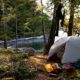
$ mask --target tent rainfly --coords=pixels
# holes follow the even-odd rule
[[[48,58],[50,58],[56,54],[57,54],[60,49],[61,49],[63,45],[65,45],[65,49],[62,55],[61,62],[62,63],[74,63],[80,59],[80,37],[66,37],[62,38],[58,40],[51,46],[48,56]]]

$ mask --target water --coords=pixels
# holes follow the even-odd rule
[[[18,48],[27,47],[31,47],[35,49],[36,50],[42,50],[43,48],[43,42],[32,42],[34,43],[26,44],[18,44]]]
[[[18,48],[29,47],[31,47],[37,50],[39,50],[43,49],[44,45],[43,46],[44,39],[43,41],[43,36],[42,35],[40,36],[33,37],[25,38],[19,38],[17,42],[18,42]],[[8,48],[15,48],[16,46],[16,39],[12,39],[14,40],[7,41]],[[67,33],[66,33],[61,30],[59,32],[59,36],[57,36],[55,37],[55,41],[61,38],[62,37],[68,36],[67,35]],[[0,46],[2,49],[3,45],[3,42],[0,41]],[[46,36],[46,40],[48,37],[49,36]]]

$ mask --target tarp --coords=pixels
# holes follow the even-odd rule
[[[67,43],[66,42],[65,51],[63,55],[62,62],[63,63],[73,63],[79,60],[80,58],[80,37],[71,37]]]
[[[66,42],[71,38],[69,37],[64,37],[62,38],[61,38],[54,43],[51,47],[49,51],[48,58],[49,58],[53,55],[65,44],[66,44]]]
[[[65,47],[65,52],[64,50],[63,55],[61,61],[63,63],[73,63],[80,59],[80,37],[66,37],[62,38],[57,41],[51,46],[48,57],[49,58],[59,51],[60,47],[61,49],[63,45],[66,44]]]

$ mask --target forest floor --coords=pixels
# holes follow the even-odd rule
[[[74,71],[69,73],[64,71],[59,72],[59,74],[55,74],[58,76],[53,76],[55,75],[51,76],[49,75],[53,73],[51,73],[47,72],[44,68],[45,65],[48,64],[53,64],[49,62],[47,62],[48,57],[47,59],[47,55],[43,55],[39,54],[40,55],[33,56],[33,58],[35,61],[35,63],[41,66],[41,73],[40,71],[37,75],[36,73],[36,76],[34,80],[80,80],[80,70],[79,69],[75,69]]]
[[[28,56],[27,54],[19,53],[13,53],[9,51],[3,50],[1,51],[0,49],[0,80],[80,80],[80,69],[76,69],[74,72],[70,73],[64,72],[65,71],[59,72],[58,76],[54,77],[55,76],[50,76],[51,73],[50,73],[46,71],[44,66],[47,64],[50,64],[50,62],[47,62],[48,57],[46,56],[48,55],[43,55],[43,53],[37,53],[36,55],[32,56]],[[23,79],[26,78],[27,75],[27,78],[33,77],[30,79]]]

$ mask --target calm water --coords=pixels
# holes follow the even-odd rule
[[[29,44],[22,44],[18,45],[19,48],[24,47],[31,47],[37,50],[39,50],[43,49],[43,42],[33,42]]]

